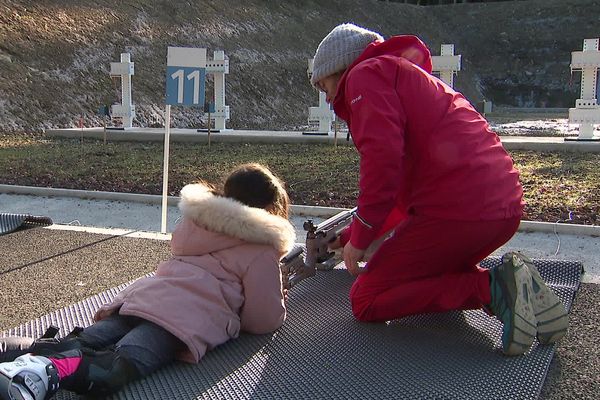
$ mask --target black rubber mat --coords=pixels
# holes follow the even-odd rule
[[[28,214],[0,213],[0,235],[7,234],[19,229],[24,229],[42,226],[48,226],[53,224],[52,219],[44,216],[36,216]]]
[[[541,346],[535,343],[529,353],[520,357],[504,357],[500,349],[501,324],[481,311],[471,311],[421,315],[381,324],[358,323],[351,315],[348,294],[352,279],[343,268],[322,272],[300,283],[290,292],[288,321],[274,334],[257,336],[244,334],[212,351],[197,365],[175,363],[144,379],[131,384],[113,397],[117,399],[442,399],[536,399],[539,395],[554,352],[554,346]],[[123,285],[8,331],[4,335],[40,336],[49,324],[60,325],[65,333],[77,325],[89,325],[94,310],[101,304],[111,299]],[[582,267],[579,262],[535,260],[542,275],[570,309],[581,279]],[[482,264],[488,268],[499,262],[498,258],[489,258]],[[68,392],[59,392],[58,399],[77,398]]]

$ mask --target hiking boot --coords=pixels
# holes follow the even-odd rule
[[[78,337],[74,337],[70,338],[65,337],[60,339],[53,338],[43,339],[37,339],[32,345],[29,349],[29,352],[35,354],[35,355],[46,356],[61,352],[78,349],[85,347],[85,345]]]
[[[54,326],[50,326],[42,336],[34,341],[28,352],[37,355],[46,356],[71,350],[80,349],[84,347],[90,347],[85,341],[81,335],[84,329],[80,327],[76,327],[66,336],[62,338],[58,338],[56,337],[60,329]]]
[[[49,356],[50,360],[63,372],[60,384],[61,388],[94,398],[104,398],[119,390],[128,383],[141,377],[136,366],[130,360],[114,351],[110,350],[99,351],[85,348],[78,350],[72,350]]]
[[[502,264],[490,270],[490,276],[491,302],[488,309],[503,323],[502,346],[504,354],[512,356],[526,353],[532,344],[536,333],[536,323],[531,296],[533,295],[532,282],[532,276],[524,262],[520,259],[518,253],[506,253],[502,258]]]
[[[532,261],[526,256],[519,254],[519,257],[528,268],[532,277],[532,303],[535,316],[537,323],[537,339],[542,344],[552,344],[559,340],[566,334],[568,327],[568,316],[564,306],[557,296],[547,285],[540,275],[538,270]]]
[[[0,364],[0,399],[5,400],[43,400],[48,399],[58,390],[59,384],[59,378],[57,370],[50,360],[41,356],[34,356],[30,354],[26,354],[17,358],[13,361]]]
[[[58,332],[58,328],[51,326],[46,330],[43,336],[35,340],[27,337],[20,337],[16,336],[12,337],[0,338],[0,363],[12,361],[18,357],[25,354],[31,353],[42,356],[75,349],[80,349],[84,347],[91,347],[79,336],[84,328],[75,327],[68,335],[63,338],[55,338]]]

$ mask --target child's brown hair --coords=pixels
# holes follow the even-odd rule
[[[263,208],[272,214],[280,216],[287,219],[289,214],[289,198],[282,181],[271,172],[267,167],[257,163],[249,163],[237,167],[227,178],[224,185],[224,196],[232,198],[250,207]]]

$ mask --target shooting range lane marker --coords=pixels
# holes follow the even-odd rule
[[[173,47],[169,46],[167,50],[166,93],[165,125],[164,144],[163,179],[161,233],[166,233],[167,226],[169,149],[171,117],[171,105],[192,106],[200,107],[204,105],[206,66],[206,48]]]
[[[432,56],[432,73],[438,74],[441,80],[451,87],[454,87],[454,76],[461,68],[461,55],[454,55],[454,44],[442,44],[441,49],[440,56]]]
[[[565,140],[594,141],[600,141],[600,136],[594,134],[594,124],[600,124],[600,106],[597,99],[598,93],[598,75],[600,68],[600,51],[599,47],[600,41],[599,37],[594,39],[585,39],[583,45],[583,51],[578,51],[572,52],[572,58],[570,66],[571,70],[571,75],[575,71],[581,71],[581,87],[580,98],[576,100],[576,107],[569,109],[569,124],[579,124],[579,136],[576,138],[565,138]]]
[[[309,126],[307,131],[302,132],[303,135],[323,135],[325,136],[333,134],[331,127],[332,123],[335,119],[335,115],[331,107],[326,101],[326,94],[319,90],[319,103],[318,107],[309,107],[308,124]],[[309,82],[313,72],[314,59],[308,59],[308,64],[307,73]],[[317,125],[316,130],[312,128],[313,125]]]
[[[116,80],[120,79],[121,85],[120,102],[111,106],[111,114],[113,119],[117,121],[114,127],[110,127],[107,129],[121,129],[132,128],[132,123],[135,116],[135,107],[132,102],[132,77],[134,74],[134,63],[131,62],[130,53],[121,53],[120,58],[120,62],[114,62],[110,64],[111,68],[110,75],[114,85],[116,86]]]

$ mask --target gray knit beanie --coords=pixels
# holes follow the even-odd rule
[[[317,49],[314,58],[313,71],[310,82],[314,86],[321,79],[332,74],[345,70],[365,49],[369,43],[378,40],[382,41],[383,37],[377,33],[360,27],[350,23],[346,23],[337,26],[322,40]]]

